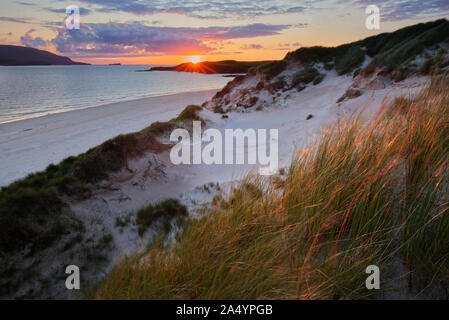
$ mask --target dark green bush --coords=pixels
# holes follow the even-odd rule
[[[281,60],[282,61],[275,61],[265,65],[261,66],[259,70],[265,76],[266,80],[270,80],[272,79],[281,73],[286,69],[287,64],[285,61]]]
[[[266,89],[273,93],[284,88],[287,84],[284,77],[281,77],[274,82],[270,84],[266,85]]]
[[[317,85],[323,81],[325,77],[325,74],[320,74],[314,79],[313,84],[316,85]]]
[[[125,164],[128,158],[142,153],[143,151],[140,145],[139,140],[136,134],[128,134],[126,135],[120,135],[103,143],[103,144],[88,151],[80,156],[74,169],[74,176],[82,181],[89,182],[94,182],[108,177],[108,173],[120,170]]]
[[[410,58],[423,52],[425,48],[436,44],[448,38],[449,30],[449,21],[443,19],[423,24],[419,24],[401,29],[395,32],[383,34],[363,40],[360,44],[368,48],[368,54],[371,56],[377,55],[372,62],[376,66],[385,67],[390,71],[396,69],[402,65]]]
[[[295,87],[302,84],[307,84],[315,80],[315,78],[319,76],[321,74],[315,68],[309,65],[297,72],[293,75],[291,87]]]
[[[332,63],[325,63],[324,68],[325,70],[329,71],[333,69],[334,68],[334,64]]]
[[[3,188],[0,194],[0,251],[4,253],[22,249],[29,244],[32,244],[34,248],[45,247],[66,231],[67,226],[61,223],[60,214],[65,204],[58,195],[56,188],[39,188],[25,187],[16,189]]]
[[[152,135],[157,136],[161,135],[174,129],[175,125],[173,122],[162,122],[158,121],[153,123],[142,132],[144,132]]]
[[[336,52],[336,48],[331,48],[319,46],[314,46],[312,47],[304,47],[300,48],[296,51],[290,52],[286,55],[286,59],[290,59],[298,61],[304,64],[314,62],[327,62],[331,61]]]
[[[430,74],[435,63],[433,58],[430,58],[426,60],[421,67],[420,72],[421,73],[425,75]]]
[[[137,213],[137,223],[139,226],[139,234],[141,235],[157,220],[161,218],[168,220],[178,216],[187,216],[188,212],[186,207],[180,203],[177,199],[170,198],[156,204],[147,206],[147,207],[140,209]]]
[[[347,49],[344,54],[336,58],[335,66],[338,74],[341,75],[349,73],[360,66],[363,62],[365,58],[365,53],[359,46],[354,46]]]
[[[189,105],[178,115],[179,116],[171,121],[186,121],[201,120],[197,114],[197,112],[202,110],[202,107],[198,105]]]

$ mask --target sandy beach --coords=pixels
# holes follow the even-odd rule
[[[6,185],[33,172],[45,169],[47,165],[58,162],[71,155],[77,155],[117,135],[141,130],[155,121],[165,121],[174,117],[189,104],[199,104],[211,98],[217,90],[206,90],[146,98],[104,105],[95,107],[49,115],[41,117],[0,124],[0,186]]]

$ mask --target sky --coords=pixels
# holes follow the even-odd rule
[[[127,0],[81,0],[77,1],[55,0],[28,0],[18,1],[2,0],[0,4],[0,44],[20,45],[38,48],[69,57],[73,60],[95,64],[121,63],[126,64],[171,65],[194,60],[201,61],[235,60],[246,61],[282,59],[287,53],[301,47],[314,45],[333,46],[354,41],[380,33],[393,31],[408,25],[449,17],[449,0],[395,0],[318,0],[314,1],[270,0],[245,1],[241,0]],[[368,16],[364,10],[370,5],[376,5],[380,10],[380,28],[373,30],[366,29],[365,22]],[[71,5],[80,7],[80,28],[71,30],[66,27],[66,8]]]

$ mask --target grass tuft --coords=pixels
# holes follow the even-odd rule
[[[167,221],[170,221],[172,218],[180,216],[187,216],[188,212],[186,207],[180,203],[178,199],[167,199],[154,205],[150,205],[144,208],[140,209],[137,213],[137,223],[139,226],[139,234],[141,235],[157,220],[163,218]]]

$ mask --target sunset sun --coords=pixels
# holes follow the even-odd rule
[[[200,62],[200,58],[197,56],[193,56],[190,58],[190,62],[194,63],[195,64],[199,62]]]

